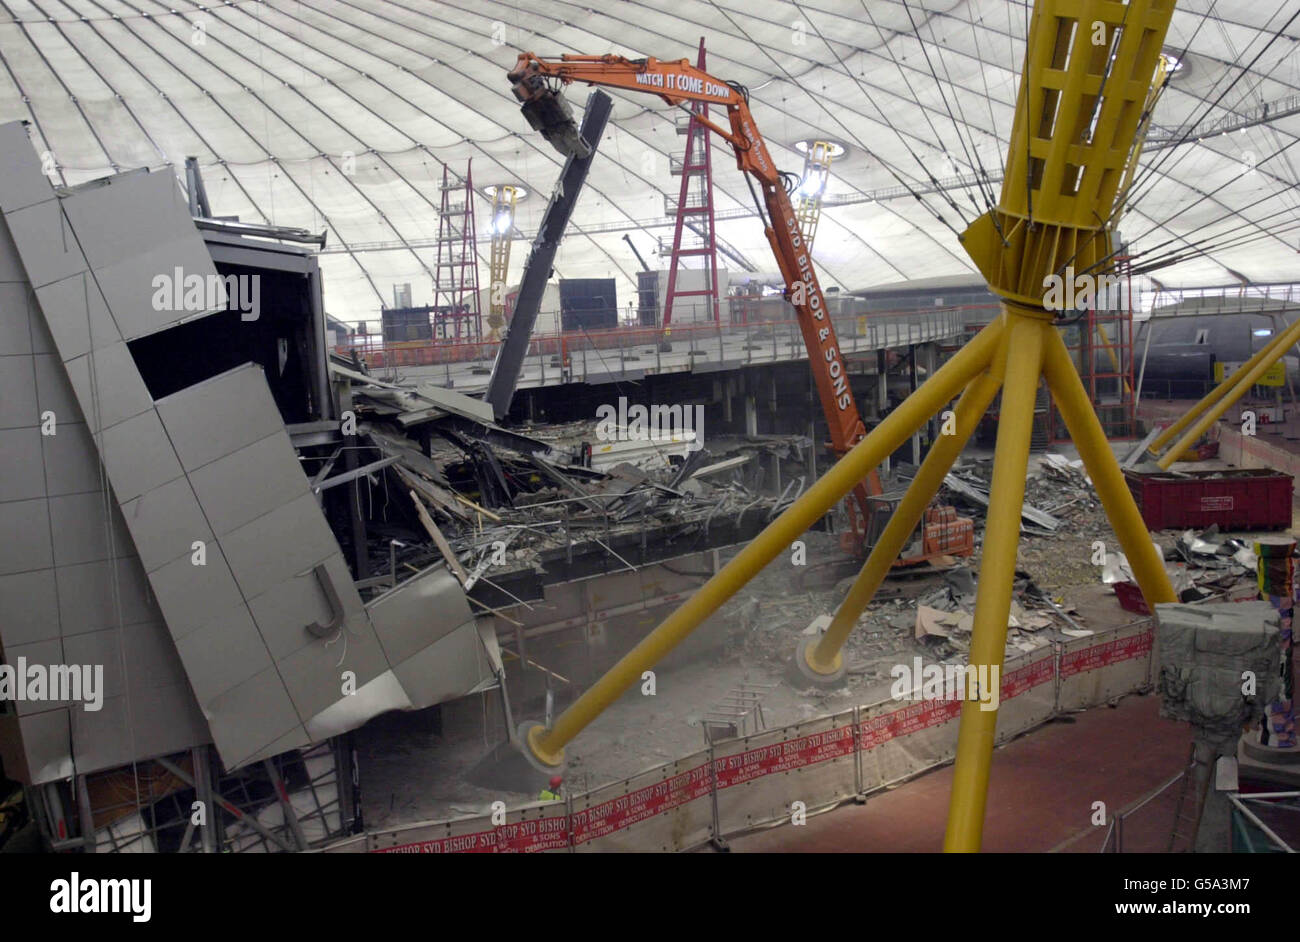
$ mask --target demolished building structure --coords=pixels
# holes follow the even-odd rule
[[[450,390],[386,382],[328,351],[315,234],[211,219],[205,201],[187,200],[170,174],[134,171],[68,188],[50,186],[22,123],[0,126],[0,437],[0,607],[0,647],[7,662],[106,665],[102,706],[55,700],[15,702],[0,714],[0,753],[6,772],[26,785],[53,846],[110,849],[302,848],[360,827],[348,733],[382,712],[418,709],[497,687],[509,710],[498,629],[511,628],[521,662],[526,656],[525,622],[503,613],[588,577],[642,568],[748,539],[787,501],[745,486],[738,468],[762,468],[754,452],[791,453],[787,438],[754,446],[720,466],[699,449],[646,472],[627,462],[593,471],[589,443],[535,438],[495,426],[490,406]],[[593,623],[601,614],[586,603],[531,620],[540,631]],[[196,835],[182,812],[191,797],[216,802],[223,826]],[[626,605],[652,607],[678,595],[641,585]]]

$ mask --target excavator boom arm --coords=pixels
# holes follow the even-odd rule
[[[582,152],[572,118],[558,92],[559,86],[577,82],[654,94],[675,107],[701,102],[727,109],[729,130],[700,117],[704,124],[732,145],[738,168],[753,178],[760,188],[766,236],[786,285],[786,296],[795,309],[835,452],[843,454],[867,434],[850,388],[846,366],[818,279],[800,229],[795,209],[750,112],[747,92],[741,87],[712,77],[684,60],[665,61],[652,58],[632,60],[616,56],[563,55],[559,60],[545,60],[532,53],[522,53],[508,78],[530,124],[564,153]],[[855,492],[860,513],[853,526],[858,533],[867,516],[866,490],[860,486]],[[868,479],[871,493],[880,493],[879,481],[874,470]]]

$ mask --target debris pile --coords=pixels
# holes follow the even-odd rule
[[[336,381],[346,386],[357,421],[355,438],[320,456],[312,481],[317,494],[366,476],[387,495],[382,506],[362,507],[367,571],[383,575],[361,580],[363,588],[381,592],[424,567],[443,559],[462,585],[501,606],[528,600],[519,584],[507,589],[509,573],[534,584],[632,568],[719,545],[745,542],[802,493],[804,462],[813,443],[804,436],[771,436],[736,439],[711,438],[706,451],[692,434],[652,434],[631,441],[603,439],[595,420],[520,432],[497,426],[485,402],[433,385],[406,386],[380,380],[349,364],[330,363]],[[482,610],[491,607],[471,595]]]

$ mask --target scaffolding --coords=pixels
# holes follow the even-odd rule
[[[807,250],[811,252],[820,217],[823,197],[827,188],[834,151],[832,143],[825,141],[813,141],[808,143],[803,172],[796,194],[798,198],[795,207],[801,233]]]
[[[1062,329],[1062,335],[1107,437],[1113,440],[1134,438],[1136,428],[1136,414],[1134,368],[1134,337],[1131,276],[1127,256],[1118,256],[1116,262],[1111,288],[1094,299],[1080,315],[1078,322]],[[1071,440],[1058,410],[1052,407],[1049,419],[1050,439],[1054,444]]]
[[[675,208],[674,234],[670,246],[661,240],[660,252],[667,248],[670,259],[668,281],[663,310],[663,327],[670,327],[675,302],[679,298],[704,297],[713,322],[720,323],[717,269],[717,252],[711,164],[711,133],[701,119],[707,119],[709,114],[707,102],[697,102],[689,114],[683,114],[677,124],[677,133],[685,135],[685,149],[682,154],[670,156],[670,173],[681,176],[680,192]],[[701,285],[679,290],[677,282],[684,259],[700,259],[705,274]],[[704,39],[700,38],[697,67],[704,72],[706,63]]]
[[[489,340],[498,340],[500,328],[505,325],[505,296],[508,283],[509,262],[514,230],[515,211],[519,188],[512,185],[502,184],[491,188],[492,203],[490,221],[491,242],[490,257]]]
[[[434,301],[432,306],[433,340],[448,342],[474,342],[482,339],[475,224],[473,205],[474,194],[470,160],[464,178],[454,173],[448,165],[443,164],[443,179],[440,186],[441,200],[434,278]]]

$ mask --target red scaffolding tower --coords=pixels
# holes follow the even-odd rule
[[[700,119],[709,116],[708,103],[696,102],[690,114],[677,122],[677,132],[686,136],[685,152],[670,157],[670,172],[681,176],[680,190],[674,213],[676,219],[671,247],[667,287],[663,311],[663,327],[670,327],[675,300],[687,297],[703,297],[715,323],[720,321],[712,176],[710,132]],[[703,273],[703,286],[677,289],[678,276],[683,260],[695,258],[701,259]],[[700,38],[697,67],[705,72],[706,61],[704,38]],[[665,245],[661,240],[660,251],[663,255]]]
[[[1099,275],[1096,296],[1083,315],[1063,329],[1063,336],[1107,437],[1113,440],[1131,438],[1136,434],[1134,391],[1134,336],[1130,266],[1128,256],[1119,256],[1114,271],[1103,280]],[[1051,440],[1064,442],[1070,439],[1055,407],[1051,411]]]
[[[482,336],[474,212],[474,193],[470,160],[463,178],[453,172],[448,165],[444,164],[441,191],[441,202],[434,274],[433,335],[435,341],[456,342],[480,341]]]

